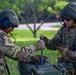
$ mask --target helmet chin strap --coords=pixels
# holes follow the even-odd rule
[[[11,36],[14,40],[13,44],[14,43],[16,43],[16,39],[10,31],[10,38]]]
[[[5,24],[7,31],[8,32],[9,32],[11,38],[12,37],[15,41],[12,43],[16,43],[16,39],[13,35],[8,29],[8,28]]]

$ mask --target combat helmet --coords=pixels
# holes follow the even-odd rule
[[[75,21],[76,23],[76,3],[75,2],[71,2],[67,4],[62,10],[60,14],[61,18],[61,19],[65,16],[72,17]]]
[[[5,9],[1,11],[0,14],[0,28],[5,28],[5,29],[11,26],[15,27],[14,28],[19,26],[19,23],[18,18],[16,14],[13,10],[9,9]]]

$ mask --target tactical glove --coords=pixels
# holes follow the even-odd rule
[[[72,51],[67,48],[67,47],[62,46],[58,46],[56,47],[59,52],[60,53],[64,56],[71,57],[73,56]]]
[[[41,55],[34,55],[36,56],[31,56],[30,61],[31,62],[35,62],[33,63],[37,62],[41,62]],[[44,55],[43,58],[47,59],[46,55],[45,57]]]
[[[44,41],[45,43],[46,48],[52,50],[56,50],[56,46],[61,46],[62,44],[62,35],[57,35],[51,39],[49,39],[45,36],[41,35],[40,38],[40,39]]]
[[[38,41],[34,44],[31,46],[35,48],[35,51],[37,51],[45,48],[45,44],[43,40],[40,40]]]
[[[34,53],[36,51],[41,50],[45,48],[45,44],[43,40],[40,40],[38,41],[34,44],[29,46],[30,50],[31,48],[31,53]]]
[[[42,35],[41,37],[40,35],[40,39],[44,41],[45,42],[45,46],[49,45],[50,43],[50,41],[47,37]]]

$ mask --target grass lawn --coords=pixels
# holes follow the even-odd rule
[[[57,31],[43,31],[39,30],[37,33],[37,38],[33,38],[33,36],[31,32],[32,31],[26,30],[15,30],[13,31],[13,35],[16,39],[16,42],[15,45],[24,46],[28,46],[34,43],[38,40],[39,40],[40,33],[41,34],[42,34],[48,37],[48,38],[52,38],[55,34]],[[57,63],[57,59],[60,55],[57,51],[53,51],[45,49],[44,48],[44,52],[43,52],[46,57],[47,55],[48,59],[47,60],[52,64],[56,64]],[[11,74],[12,75],[19,75],[18,68],[18,64],[17,66],[18,62],[13,60],[12,60],[8,58],[7,59],[7,63],[9,67]],[[39,51],[34,54],[40,54],[40,51]],[[11,39],[14,43],[15,41],[12,37]]]
[[[59,28],[63,25],[55,25],[57,26],[53,26],[51,27],[58,28]]]

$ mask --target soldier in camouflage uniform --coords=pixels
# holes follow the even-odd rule
[[[41,50],[39,49],[44,49],[45,48],[45,44],[43,40],[40,40],[38,41],[34,44],[27,47],[28,46],[23,47],[17,46],[14,45],[10,39],[11,38],[7,35],[12,31],[13,31],[14,28],[18,27],[19,23],[18,25],[18,20],[17,16],[15,12],[9,9],[6,9],[0,12],[0,75],[2,75],[2,74],[4,71],[4,64],[5,66],[4,57],[6,56],[12,59],[19,60],[17,61],[22,61],[24,59],[29,59],[25,57],[29,57],[27,56],[35,52],[36,51]]]
[[[69,72],[73,75],[75,75],[76,71],[76,3],[72,2],[68,4],[62,9],[60,16],[61,16],[61,20],[63,20],[61,22],[63,26],[59,29],[57,33],[51,40],[49,39],[45,36],[44,37],[44,41],[47,49],[54,50],[58,50],[61,54],[61,56],[63,57],[59,58],[58,62],[58,66],[59,64],[63,65],[67,70],[69,64],[69,70],[70,68],[72,72]],[[69,75],[68,73],[67,75]]]

